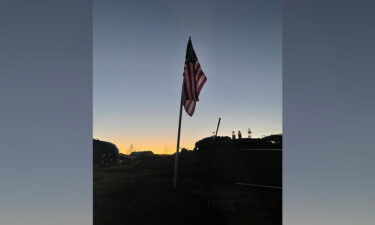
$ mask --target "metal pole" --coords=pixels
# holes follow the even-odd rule
[[[215,135],[216,138],[218,131],[221,119],[222,118],[219,118],[217,127]]]
[[[180,103],[179,120],[178,131],[177,140],[177,144],[175,158],[174,175],[173,185],[173,189],[176,189],[177,185],[178,167],[178,157],[180,142],[180,134],[181,128],[182,110],[182,99],[183,101],[182,95],[182,91],[181,94],[181,99]]]

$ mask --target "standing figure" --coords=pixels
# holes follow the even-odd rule
[[[241,131],[238,131],[238,139],[242,139]]]
[[[248,132],[248,138],[251,138],[251,131],[249,127]]]
[[[232,131],[232,139],[236,139],[235,133],[236,132]]]

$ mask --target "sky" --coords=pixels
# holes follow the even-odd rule
[[[155,153],[168,154],[175,152],[176,145],[182,77],[187,42],[190,35],[196,53],[207,79],[200,96],[193,118],[183,112],[181,134],[181,146],[192,150],[196,141],[211,135],[216,129],[218,118],[222,117],[218,136],[231,136],[232,131],[241,131],[243,136],[247,136],[247,131],[249,127],[254,137],[282,133],[282,70],[281,1],[178,1],[166,0],[144,1],[95,0],[94,4],[93,23],[93,136],[98,139],[115,143],[122,153],[128,153],[132,144],[136,150],[151,150]]]

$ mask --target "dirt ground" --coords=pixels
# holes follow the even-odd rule
[[[128,159],[124,165],[102,168],[95,167],[94,172],[94,225],[176,225],[213,224],[218,225],[223,224],[238,224],[277,225],[282,223],[281,196],[281,190],[236,185],[216,182],[201,176],[196,164],[182,157],[180,161],[178,186],[177,190],[172,189],[174,160],[173,156],[161,156],[141,159]]]

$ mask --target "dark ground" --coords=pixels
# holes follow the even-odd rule
[[[281,190],[264,188],[258,188],[229,184],[209,182],[204,178],[200,176],[195,163],[188,159],[181,158],[177,191],[172,189],[174,158],[170,156],[161,156],[141,159],[129,159],[125,165],[102,168],[95,167],[94,172],[94,225],[166,225],[221,224],[239,224],[276,225],[281,224]]]

